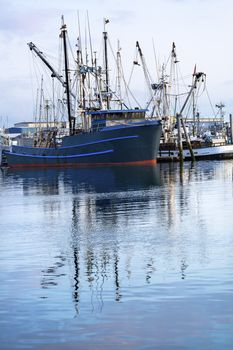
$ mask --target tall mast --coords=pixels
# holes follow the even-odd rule
[[[111,108],[110,107],[109,94],[109,82],[108,65],[108,59],[107,46],[107,42],[108,36],[106,31],[105,30],[105,25],[110,22],[109,21],[108,19],[104,19],[104,30],[103,34],[104,42],[104,54],[105,72],[105,77],[106,89],[106,93],[107,109]]]
[[[74,129],[75,125],[74,121],[74,117],[72,117],[71,112],[70,90],[69,81],[69,68],[68,63],[67,44],[66,40],[67,32],[66,26],[64,23],[64,18],[62,15],[62,23],[61,32],[61,36],[63,40],[64,51],[65,69],[65,81],[66,87],[67,103],[68,117],[69,125],[69,129],[70,135],[74,134]]]
[[[87,128],[86,123],[86,116],[85,114],[86,106],[85,85],[86,73],[84,68],[83,57],[82,43],[80,25],[79,12],[78,14],[78,30],[79,34],[77,42],[77,57],[78,73],[78,77],[79,85],[78,83],[79,95],[79,106],[81,118],[82,127],[85,132]]]
[[[42,120],[42,116],[43,104],[44,95],[43,88],[43,76],[42,74],[41,81],[40,94],[40,98],[39,113],[39,122],[43,121]]]
[[[121,50],[119,41],[118,39],[118,43],[117,60],[117,73],[118,71],[117,80],[117,88],[120,101],[120,105],[122,109],[122,104],[121,87],[121,59],[120,50]]]
[[[193,121],[193,136],[195,136],[196,132],[196,110],[195,95],[195,90],[193,90],[192,95],[192,105]],[[194,67],[193,78],[193,84],[194,82],[196,71],[196,63]]]
[[[199,72],[194,74],[193,73],[194,79],[194,81],[192,85],[184,103],[180,111],[177,115],[177,118],[179,118],[182,126],[190,153],[192,160],[195,160],[195,157],[192,148],[188,133],[187,133],[184,121],[182,115],[183,112],[193,92],[197,85],[197,82],[199,82],[200,78],[204,79],[205,74],[201,72]]]

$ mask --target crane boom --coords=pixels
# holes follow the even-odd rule
[[[55,70],[52,66],[48,61],[43,53],[38,49],[34,43],[30,42],[28,45],[30,49],[30,50],[34,51],[43,62],[50,70],[52,73],[52,77],[56,77],[60,82],[65,89],[67,87],[66,84],[66,83],[59,74]],[[71,91],[70,93],[74,99],[75,97],[76,99],[75,93],[74,95]]]

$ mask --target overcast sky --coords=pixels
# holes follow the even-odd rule
[[[0,69],[1,73],[0,96],[0,128],[3,120],[8,119],[8,125],[21,121],[28,121],[33,119],[33,98],[31,86],[30,57],[27,43],[32,41],[45,53],[47,48],[51,54],[53,50],[56,55],[58,37],[62,13],[69,29],[73,36],[77,36],[77,11],[83,18],[88,10],[94,40],[101,35],[103,18],[109,18],[110,22],[108,28],[109,33],[113,36],[113,40],[120,39],[124,57],[132,59],[136,40],[138,40],[143,48],[146,60],[151,64],[153,55],[152,38],[155,43],[156,54],[161,61],[168,57],[172,42],[176,43],[178,56],[184,77],[192,73],[194,65],[197,64],[197,70],[205,72],[207,76],[207,88],[213,105],[222,101],[225,105],[226,116],[233,111],[233,57],[232,30],[233,16],[233,0],[127,0],[39,0],[0,0],[1,9],[0,14]],[[211,116],[212,111],[206,97],[204,102],[204,97],[199,107],[201,114]]]

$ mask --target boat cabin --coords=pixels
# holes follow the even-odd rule
[[[124,110],[106,110],[96,111],[90,112],[92,131],[97,131],[104,127],[109,126],[113,126],[117,124],[127,124],[131,122],[140,122],[144,120],[145,120],[146,111],[148,110],[144,109],[126,109]]]

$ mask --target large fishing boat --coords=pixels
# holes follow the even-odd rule
[[[5,153],[9,167],[61,166],[76,166],[121,165],[138,165],[155,164],[159,146],[161,127],[159,121],[151,121],[145,120],[141,122],[132,122],[128,124],[102,127],[99,131],[84,132],[76,135],[67,136],[63,138],[61,146],[58,147],[48,148],[13,146],[11,152]],[[133,111],[116,111],[116,114],[124,115],[127,113],[131,114]],[[144,113],[136,111],[135,113]],[[109,114],[112,115],[112,110]]]
[[[12,146],[11,151],[5,153],[9,167],[34,167],[93,166],[136,165],[155,164],[159,147],[161,132],[161,124],[160,120],[147,117],[147,110],[140,108],[130,108],[119,98],[119,109],[110,107],[112,100],[116,101],[115,93],[110,89],[107,47],[108,36],[104,26],[103,32],[104,44],[104,68],[97,66],[96,59],[92,59],[92,65],[83,64],[81,45],[78,45],[76,64],[76,79],[79,85],[76,89],[77,95],[72,91],[70,84],[70,70],[68,64],[67,39],[67,30],[63,19],[61,30],[61,34],[64,50],[64,65],[65,79],[52,67],[43,54],[33,43],[29,43],[29,48],[39,56],[52,73],[52,77],[56,77],[62,85],[66,93],[66,102],[69,126],[69,135],[63,137],[61,143],[57,142],[55,132],[48,132],[52,139],[48,147],[42,147],[42,143],[37,142],[34,147]],[[93,90],[94,100],[86,89],[90,87],[91,77],[96,85]],[[77,101],[78,112],[76,117],[72,102]],[[78,116],[82,123],[78,125]]]

